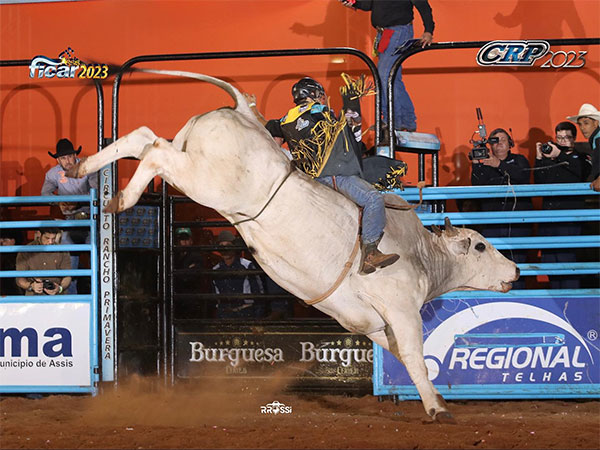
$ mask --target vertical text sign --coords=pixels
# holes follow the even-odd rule
[[[109,164],[100,171],[100,197],[102,210],[100,214],[100,306],[101,325],[99,347],[102,370],[102,381],[114,381],[115,375],[115,323],[114,292],[113,287],[114,275],[114,244],[113,240],[114,220],[114,214],[102,212],[112,198],[112,168]]]

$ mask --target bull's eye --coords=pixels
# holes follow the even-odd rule
[[[484,251],[486,247],[484,243],[481,242],[475,245],[475,249],[480,252],[482,252]]]

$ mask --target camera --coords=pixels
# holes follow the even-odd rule
[[[541,148],[541,152],[546,155],[551,153],[553,150],[551,146],[550,147],[550,142],[542,144]]]
[[[53,290],[55,286],[55,283],[47,279],[42,281],[43,283],[43,289],[49,290]]]
[[[487,144],[495,144],[499,142],[499,137],[494,137],[487,139],[486,127],[483,121],[482,113],[480,108],[476,108],[476,112],[478,121],[478,130],[472,134],[478,133],[481,139],[479,140],[474,140],[472,137],[470,141],[473,145],[473,147],[470,152],[468,156],[470,160],[476,161],[485,159],[489,158],[490,154],[488,149]]]
[[[469,160],[480,160],[489,158],[489,151],[484,141],[473,141],[473,147],[469,154]]]

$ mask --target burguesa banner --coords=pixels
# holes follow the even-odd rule
[[[425,359],[429,378],[444,397],[449,399],[557,397],[600,397],[600,351],[598,336],[600,321],[600,305],[598,296],[588,297],[500,298],[436,299],[422,308]],[[404,367],[387,351],[375,345],[374,364],[374,394],[379,395],[398,395],[404,399],[416,399],[418,394]]]
[[[214,324],[176,331],[176,375],[178,379],[205,378],[243,379],[276,377],[286,381],[288,385],[299,387],[347,388],[367,391],[371,389],[373,350],[371,341],[364,336],[344,332],[340,327],[328,322],[318,329],[291,323],[284,326],[261,326],[256,328],[238,325],[228,329],[222,325]]]
[[[59,387],[74,386],[91,386],[90,349],[90,305],[86,303],[49,303],[12,303],[0,304],[0,391],[10,391],[12,387],[37,387],[39,392],[52,391]]]

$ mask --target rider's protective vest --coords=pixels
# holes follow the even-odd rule
[[[293,107],[280,121],[283,135],[295,160],[297,160],[302,170],[313,177],[363,175],[357,155],[357,144],[348,127],[345,118],[338,120],[326,106],[313,102],[309,102]]]

